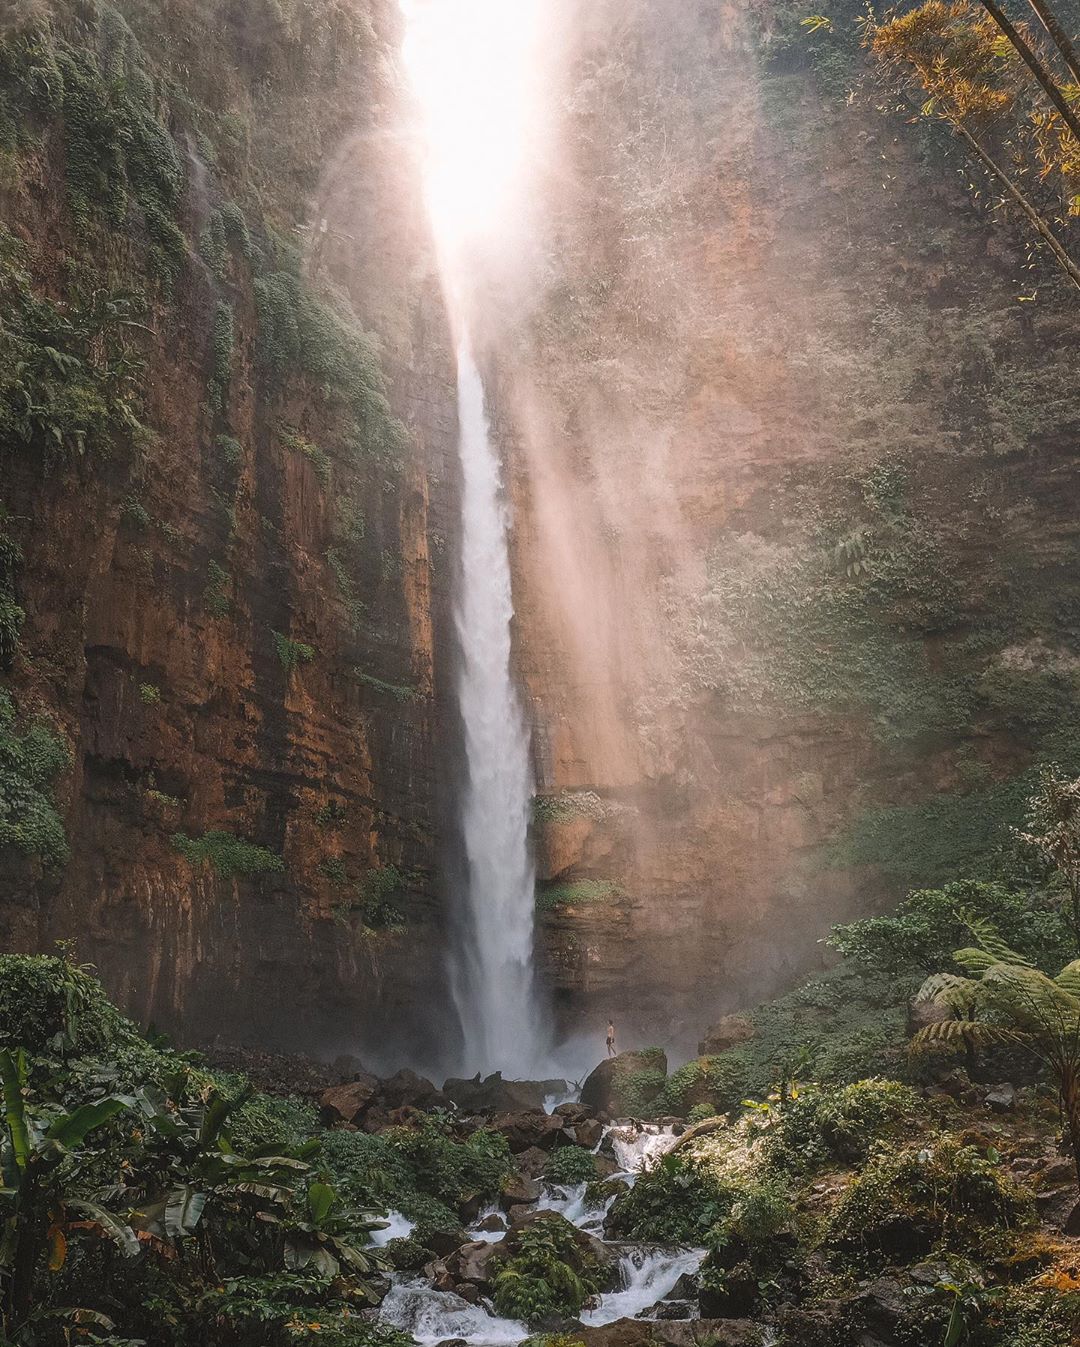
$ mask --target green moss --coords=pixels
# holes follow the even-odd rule
[[[32,721],[21,729],[17,724],[15,706],[9,694],[0,691],[0,847],[10,847],[50,868],[58,867],[68,860],[69,850],[64,826],[57,807],[54,791],[56,780],[70,765],[70,756],[66,744],[45,721]]]
[[[228,404],[233,353],[235,342],[233,307],[225,301],[219,301],[215,310],[211,339],[211,369],[208,386],[208,401],[214,412],[223,412]]]
[[[291,675],[301,664],[310,663],[315,659],[316,654],[315,650],[311,645],[297,641],[277,631],[273,631],[272,635],[276,652],[282,667],[286,673]]]
[[[386,696],[403,703],[417,702],[421,699],[420,694],[415,687],[390,683],[357,669],[352,669],[352,676],[359,682]]]
[[[563,883],[539,886],[535,904],[540,912],[549,912],[571,907],[611,901],[622,896],[623,890],[617,882],[608,880],[585,879]]]
[[[171,838],[172,846],[193,866],[209,865],[221,878],[255,877],[271,873],[282,873],[285,867],[282,859],[275,853],[223,831],[210,831],[195,839],[179,832]]]
[[[219,619],[227,617],[231,610],[231,601],[228,591],[231,585],[230,577],[221,565],[212,559],[207,565],[207,582],[203,592],[204,604],[208,613],[213,617]]]
[[[161,704],[161,693],[160,689],[156,684],[144,683],[139,685],[139,694],[140,700],[144,705],[153,706]]]
[[[329,484],[331,476],[331,464],[326,452],[309,439],[301,435],[293,427],[284,426],[279,429],[280,438],[284,446],[291,451],[299,453],[310,462],[319,480],[324,486]]]

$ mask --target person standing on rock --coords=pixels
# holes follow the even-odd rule
[[[609,1019],[606,1038],[607,1054],[609,1058],[616,1056],[615,1035],[615,1029],[613,1021]]]

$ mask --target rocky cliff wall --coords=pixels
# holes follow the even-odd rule
[[[1035,762],[1054,757],[1078,769],[1075,497],[1080,409],[1072,376],[1077,307],[1013,222],[986,208],[987,190],[948,142],[879,109],[849,14],[840,9],[820,48],[785,8],[650,3],[563,7],[563,116],[544,199],[549,208],[531,296],[512,332],[500,331],[500,397],[514,468],[520,655],[537,722],[542,921],[548,970],[567,1026],[595,1026],[614,1013],[625,1036],[687,1047],[708,1013],[752,1002],[819,961],[830,922],[878,907],[908,885],[1022,869],[1009,842]]]
[[[430,1059],[442,973],[442,906],[438,897],[440,633],[450,580],[446,540],[455,418],[451,366],[408,140],[402,137],[395,5],[232,5],[225,16],[199,3],[131,3],[39,6],[1,36],[5,297],[19,294],[0,359],[5,555],[13,557],[7,603],[25,614],[2,685],[17,716],[3,740],[9,815],[0,928],[4,947],[28,949],[71,938],[128,1011],[192,1041],[247,1040],[333,1053],[367,1039],[373,1051]],[[67,747],[68,764],[34,794],[20,749],[31,724]],[[21,816],[48,808],[53,790],[67,840],[47,854]],[[68,406],[47,365],[85,382],[85,406]]]

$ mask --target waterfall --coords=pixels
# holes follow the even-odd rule
[[[513,614],[507,509],[503,494],[499,459],[491,437],[482,380],[467,342],[458,349],[459,446],[462,477],[461,522],[462,554],[455,618],[461,657],[458,692],[465,741],[466,769],[461,816],[467,875],[464,911],[453,961],[453,990],[465,1037],[467,1068],[525,1074],[537,1067],[542,1049],[541,1022],[533,980],[534,871],[528,843],[528,823],[533,792],[528,729],[511,672],[511,626]]]

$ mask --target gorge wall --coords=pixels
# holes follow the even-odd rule
[[[848,14],[808,37],[794,8],[683,0],[565,0],[551,8],[552,141],[540,156],[531,232],[492,265],[482,347],[514,505],[518,661],[534,714],[542,967],[567,1032],[616,1016],[623,1037],[687,1048],[714,1012],[756,1000],[816,963],[830,922],[880,906],[908,885],[1015,868],[1007,837],[1036,763],[1052,757],[1079,772],[1080,575],[1075,509],[1080,401],[1069,365],[1077,308],[949,147],[875,107]],[[130,1012],[196,1043],[221,1039],[424,1064],[454,1055],[444,982],[458,764],[450,609],[457,543],[452,359],[418,189],[391,0],[235,0],[231,3],[60,0],[16,8],[0,32],[1,574],[0,944],[27,950],[70,937]]]

